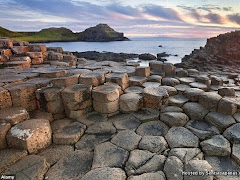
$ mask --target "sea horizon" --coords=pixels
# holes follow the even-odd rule
[[[182,58],[186,55],[189,55],[194,49],[198,49],[202,46],[205,46],[207,39],[203,38],[183,38],[161,37],[154,38],[152,37],[136,37],[131,39],[131,41],[123,41],[101,42],[62,42],[42,43],[40,44],[44,44],[48,47],[62,47],[64,50],[74,52],[81,52],[92,51],[103,52],[124,53],[128,53],[139,54],[148,53],[152,54],[156,56],[159,53],[165,52],[173,56],[165,57],[169,62],[175,64],[180,63]]]

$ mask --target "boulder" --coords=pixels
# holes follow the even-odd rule
[[[6,123],[2,122],[2,124],[0,121],[0,149],[3,149],[7,147],[7,145],[6,138],[5,138],[8,131],[11,127],[11,124],[10,123]]]
[[[143,103],[143,99],[141,95],[133,93],[126,93],[128,94],[124,94],[120,96],[119,104],[120,108],[121,111],[126,112],[138,111],[141,107],[142,109]]]
[[[229,156],[231,153],[231,148],[230,144],[227,139],[226,139],[221,135],[216,135],[211,138],[201,142],[200,144],[204,153],[209,156]]]
[[[38,155],[43,157],[47,159],[46,160],[51,166],[58,162],[61,158],[64,158],[68,156],[72,153],[73,153],[74,149],[74,147],[67,145],[54,145],[56,144],[52,145],[45,149],[41,150],[38,154]]]
[[[205,118],[205,122],[206,121],[211,124],[218,128],[220,132],[222,132],[227,128],[233,124],[237,123],[236,122],[235,119],[231,116],[216,112],[210,112],[210,114],[209,112]]]
[[[166,76],[175,76],[176,74],[176,68],[173,64],[169,63],[164,63],[163,66],[163,71],[165,72]]]
[[[144,122],[148,122],[154,120],[159,120],[159,114],[160,114],[158,110],[153,109],[149,108],[142,108],[142,109],[138,111],[133,113],[133,116],[140,120],[140,121]]]
[[[193,134],[192,132],[187,129],[183,127],[171,127],[165,137],[168,143],[171,148],[192,147],[198,147],[199,145],[199,141],[198,137]]]
[[[54,87],[44,87],[36,91],[36,97],[38,101],[38,105],[40,106],[40,109],[48,112],[54,115],[54,119],[58,119],[58,117],[65,117],[65,113],[64,106],[61,93],[62,92],[64,88],[56,87],[52,86]]]
[[[52,86],[61,87],[66,87],[78,84],[79,75],[72,75],[68,76],[65,76],[52,79],[51,82],[54,85]]]
[[[0,39],[0,48],[3,49],[7,49],[13,47],[13,40],[9,39]]]
[[[118,100],[119,96],[119,92],[117,88],[111,86],[101,85],[103,86],[99,86],[93,89],[92,94],[93,100],[96,101],[105,103],[110,102],[112,102]]]
[[[9,108],[0,110],[0,119],[6,121],[6,122],[12,124],[10,125],[14,125],[17,124],[21,122],[29,119],[29,115],[27,111],[25,111],[27,110],[21,107],[11,107],[13,108]]]
[[[202,83],[197,82],[193,82],[189,84],[192,88],[196,88],[201,89],[205,91],[208,91],[209,87],[206,85]]]
[[[154,60],[158,58],[155,56],[155,55],[147,53],[143,53],[145,54],[140,54],[139,57],[139,59],[146,60]]]
[[[175,106],[167,106],[161,109],[161,113],[172,112],[183,112],[183,109],[179,107]]]
[[[231,157],[240,167],[240,153],[239,155],[240,151],[240,144],[233,144],[232,148],[232,152]]]
[[[72,123],[67,125],[60,128],[53,133],[53,142],[56,144],[61,144],[66,145],[75,144],[81,137],[83,135],[86,128],[86,126],[78,122],[74,122]]]
[[[129,85],[132,86],[141,86],[145,81],[146,83],[147,79],[146,77],[136,76],[131,76],[129,79]]]
[[[189,120],[188,116],[186,114],[179,112],[167,112],[165,113],[161,113],[160,116],[160,120],[170,127],[175,126],[184,126]]]
[[[0,88],[0,110],[6,108],[10,108],[12,105],[12,101],[11,96],[9,91],[1,87]]]
[[[176,88],[169,86],[161,86],[161,88],[166,89],[170,97],[171,96],[177,95],[177,91]]]
[[[206,107],[209,111],[217,111],[218,107],[218,105],[222,97],[216,93],[214,92],[205,92],[199,95],[199,103]]]
[[[183,163],[187,164],[190,160],[197,159],[201,160],[204,159],[200,157],[202,153],[200,149],[198,148],[172,148],[169,152],[168,156],[170,156],[168,157],[174,156],[180,159]]]
[[[90,126],[97,122],[102,122],[107,121],[107,116],[99,113],[97,112],[93,112],[89,113],[85,115],[78,118],[77,121],[78,121],[88,126]]]
[[[184,96],[186,96],[190,101],[194,102],[198,102],[199,100],[199,96],[203,93],[205,92],[201,89],[195,88],[189,88],[188,90],[187,88],[185,92],[184,90]]]
[[[133,86],[126,88],[124,91],[124,93],[129,93],[142,94],[143,92],[143,88],[138,86]]]
[[[240,142],[240,123],[237,123],[233,125],[228,128],[224,131],[223,136],[227,138],[230,142],[234,144],[234,143],[239,144]]]
[[[211,76],[211,85],[219,86],[223,86],[223,79],[220,77],[215,76]]]
[[[188,115],[190,119],[197,120],[204,120],[204,117],[208,114],[208,110],[202,105],[198,103],[193,102],[189,102],[185,104],[184,104],[182,108],[183,108],[184,112]]]
[[[109,114],[117,112],[119,109],[119,101],[117,98],[117,100],[110,102],[105,103],[93,100],[93,106],[94,110],[100,113],[107,114]]]
[[[218,112],[228,115],[232,115],[236,113],[238,108],[237,109],[237,104],[230,100],[231,99],[226,98],[222,98],[219,103],[218,106]]]
[[[214,126],[204,121],[200,120],[192,120],[190,121],[184,126],[188,129],[193,133],[201,140],[207,139],[210,138],[215,135],[220,134],[219,130]]]
[[[169,157],[168,157],[165,163],[164,168],[163,170],[168,180],[169,179],[174,179],[183,180],[183,178],[182,171],[184,170],[184,166],[181,160],[175,156],[171,156]]]
[[[117,117],[116,120],[113,120],[111,119],[115,117],[113,115],[109,120],[109,121],[113,121],[113,123],[117,130],[124,130],[128,129],[133,130],[137,129],[138,127],[141,123],[138,119],[131,115],[127,114],[126,114],[125,118],[121,119],[121,118],[118,119]]]
[[[17,162],[5,171],[6,174],[14,174],[16,177],[16,179],[43,179],[46,172],[47,172],[50,165],[47,162],[45,158],[37,155],[31,155],[24,157],[24,158]]]
[[[139,143],[139,149],[141,149],[149,151],[153,153],[161,153],[165,151],[168,147],[168,145],[164,137],[162,136],[143,136],[140,142]]]
[[[108,74],[104,77],[106,77],[106,82],[110,82],[118,84],[122,89],[122,90],[126,89],[129,85],[129,79],[127,73],[111,73],[109,74]]]
[[[91,170],[91,167],[93,158],[93,154],[92,152],[88,152],[77,150],[67,156],[62,158],[55,164],[50,168],[45,176],[46,179],[59,180],[59,179],[64,180],[77,179],[81,179],[85,174]]]
[[[235,89],[230,87],[223,87],[218,90],[218,94],[224,97],[225,96],[235,96]]]
[[[180,82],[180,81],[174,78],[167,77],[162,79],[162,84],[168,86],[172,86],[173,87],[181,83]]]
[[[31,119],[20,123],[12,127],[8,132],[6,137],[9,148],[10,147],[29,150],[27,151],[30,153],[35,153],[39,151],[39,150],[47,147],[51,144],[52,140],[52,131],[48,120],[42,119]]]
[[[119,147],[120,147],[129,151],[130,151],[137,148],[138,144],[141,139],[141,136],[137,135],[134,131],[128,130],[124,130],[120,132],[117,135],[112,138],[111,143],[112,143],[118,146]]]
[[[94,156],[92,166],[92,168],[111,167],[114,167],[123,168],[127,159],[129,154],[128,151],[125,150],[109,142],[106,142],[95,146],[94,152]],[[112,158],[109,158],[110,157]]]
[[[157,180],[155,179],[161,180],[165,180],[166,178],[165,179],[165,175],[162,171],[158,171],[156,172],[152,172],[146,173],[139,175],[134,176],[130,176],[127,180],[147,180],[145,179],[152,180]]]
[[[127,162],[126,165],[125,169],[128,175],[129,176],[135,174],[138,168],[139,168],[154,156],[154,154],[148,151],[140,150],[136,149],[138,150],[135,150],[131,151]]]
[[[112,168],[107,167],[103,168],[100,168],[94,169],[85,174],[81,180],[91,180],[89,179],[94,180],[126,180],[126,175],[124,171],[122,169],[118,168]]]
[[[92,134],[86,134],[82,136],[79,141],[75,144],[75,148],[78,150],[87,151],[93,151],[95,146],[99,144],[103,143],[110,140],[112,138],[112,134],[101,135],[97,134],[96,135]]]
[[[205,172],[207,171],[208,172],[212,171],[212,166],[205,160],[192,160],[188,162],[190,163],[185,164],[185,172],[190,172],[197,173],[197,174],[193,176],[191,175],[184,175],[184,180],[213,180],[213,176],[211,175],[207,175]]]
[[[149,121],[151,122],[147,122],[140,125],[136,131],[136,133],[142,136],[165,136],[167,133],[169,129],[167,125],[166,125],[160,121]]]
[[[11,95],[12,101],[13,106],[17,106],[26,108],[26,110],[31,111],[36,110],[37,108],[37,103],[35,95],[35,91],[37,90],[37,86],[34,84],[22,82],[18,83],[14,83],[4,86],[9,91]]]
[[[151,70],[163,70],[163,62],[159,61],[150,61],[149,64]]]
[[[8,168],[20,160],[24,157],[28,155],[28,152],[25,150],[16,149],[8,148],[4,148],[6,149],[0,150],[0,173],[4,172]]]
[[[173,106],[182,107],[186,102],[187,104],[188,100],[184,95],[179,94],[177,95],[176,95],[169,97],[168,102],[169,105]]]
[[[30,49],[28,46],[14,46],[10,48],[12,49],[10,50],[12,50],[14,54],[19,55],[24,55],[31,50]]]
[[[88,73],[85,73],[80,75],[79,79],[79,83],[87,85],[91,85],[95,87],[101,85],[105,82],[105,78],[104,74],[100,73],[97,73],[92,72]]]
[[[144,100],[144,106],[148,108],[159,109],[161,109],[162,105],[165,105],[168,101],[168,96],[169,98],[168,92],[164,89],[160,87],[146,87],[148,88],[144,88],[143,92]]]
[[[179,82],[180,80],[181,84],[185,84],[188,85],[195,82],[196,81],[195,78],[189,77],[181,77],[183,78],[179,78]]]
[[[97,123],[96,123],[88,127],[86,131],[87,134],[97,134],[101,135],[112,134],[116,133],[116,131],[115,127],[114,127],[112,122],[99,122]]]
[[[138,67],[134,70],[136,70],[135,75],[136,73],[136,76],[146,77],[150,76],[150,67],[145,67],[139,66],[141,67]]]

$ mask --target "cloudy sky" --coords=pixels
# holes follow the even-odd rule
[[[91,26],[101,23],[106,23],[118,31],[124,32],[127,37],[152,37],[156,36],[179,37],[192,37],[203,38],[215,36],[222,33],[234,30],[240,30],[240,0],[151,0],[66,0],[0,0],[0,25],[11,30],[24,31],[34,31],[49,27],[65,27],[69,28],[75,32],[81,31]]]

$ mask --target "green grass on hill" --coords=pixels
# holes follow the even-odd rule
[[[0,27],[0,37],[8,37],[17,40],[33,42],[42,42],[73,41],[86,41],[86,39],[91,41],[92,40],[98,40],[97,38],[99,35],[104,37],[103,40],[115,40],[118,35],[121,34],[117,32],[106,24],[99,24],[99,25],[92,27],[89,28],[82,32],[76,33],[73,32],[69,29],[63,27],[59,28],[54,28],[42,29],[41,31],[37,32],[14,32],[6,29],[2,27]]]
[[[20,33],[11,31],[4,28],[0,26],[0,37],[9,37],[14,38],[15,37],[19,37],[24,36]]]

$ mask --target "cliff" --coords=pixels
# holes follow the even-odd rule
[[[186,56],[182,59],[182,64],[181,62],[178,66],[182,67],[195,68],[202,70],[217,68],[221,70],[231,67],[236,69],[240,68],[240,31],[236,31],[228,33],[219,35],[219,36],[208,39],[206,44],[205,47],[201,47],[200,49],[195,49],[191,54]]]
[[[92,27],[89,28],[82,32],[75,33],[73,32],[69,29],[63,27],[59,28],[52,28],[42,29],[41,31],[37,32],[16,32],[8,30],[2,27],[0,27],[0,37],[8,37],[12,38],[16,40],[26,41],[33,42],[55,42],[64,41],[62,42],[69,41],[80,41],[97,42],[118,41],[122,41],[129,40],[128,38],[124,37],[124,34],[116,31],[110,27],[106,24],[99,24],[99,25]]]

